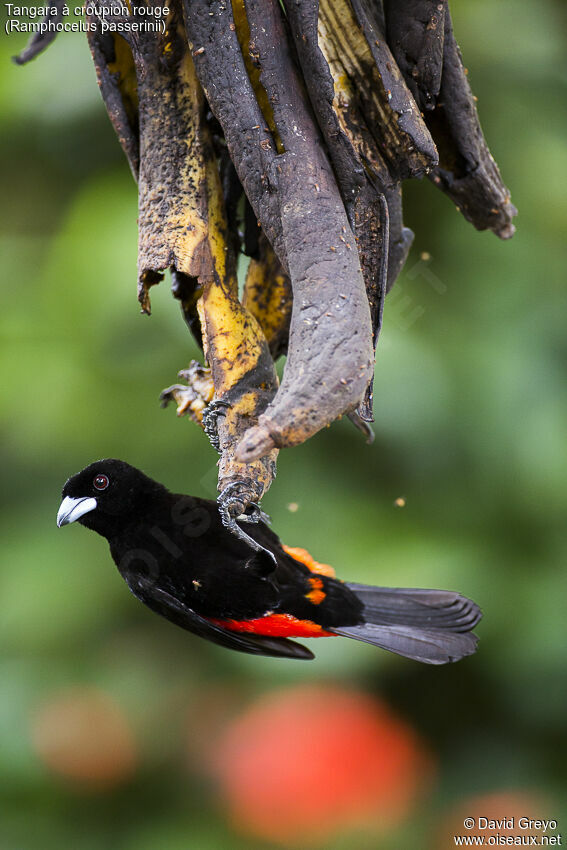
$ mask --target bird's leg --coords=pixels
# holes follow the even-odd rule
[[[178,373],[179,377],[187,382],[187,386],[176,384],[169,387],[159,395],[163,408],[171,401],[177,403],[177,416],[189,415],[205,432],[214,448],[221,452],[219,471],[220,508],[228,505],[232,519],[239,517],[240,521],[255,522],[270,520],[260,509],[258,504],[275,474],[275,461],[277,450],[265,458],[251,464],[238,464],[233,458],[233,448],[249,419],[243,414],[249,411],[250,394],[248,385],[244,385],[244,392],[239,393],[229,389],[224,398],[216,399],[211,369],[194,360],[190,363],[189,368]]]
[[[218,430],[218,418],[222,416],[226,416],[226,411],[231,407],[231,403],[218,399],[210,402],[207,407],[203,410],[202,417],[202,426],[212,446],[217,452],[221,453],[220,441]]]

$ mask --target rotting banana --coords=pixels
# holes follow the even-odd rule
[[[286,271],[287,259],[283,243],[279,201],[277,196],[274,169],[277,147],[257,100],[244,60],[236,29],[231,3],[227,0],[184,0],[184,10],[187,33],[196,71],[212,111],[222,127],[227,146],[241,183],[260,224]]]
[[[510,192],[504,184],[497,166],[490,153],[479,122],[475,101],[454,35],[448,5],[442,1],[437,4],[437,16],[428,0],[386,0],[385,7],[387,27],[393,51],[405,74],[413,75],[417,72],[417,81],[424,86],[422,67],[428,67],[425,86],[431,86],[430,78],[436,86],[439,45],[442,39],[443,57],[438,96],[433,98],[434,90],[429,92],[430,100],[424,113],[425,120],[439,149],[440,157],[439,165],[429,178],[452,199],[467,220],[480,230],[489,229],[503,239],[511,238],[515,230],[512,220],[517,211],[510,199]],[[407,64],[407,31],[414,31],[416,15],[429,21],[421,44],[416,45],[414,34],[411,55],[417,54],[414,66]],[[428,27],[432,28],[439,37],[431,39]],[[429,62],[429,57],[432,50],[436,53]]]
[[[319,21],[331,40],[354,87],[369,129],[383,152],[392,172],[401,178],[421,176],[437,164],[438,157],[435,145],[414,100],[395,62],[379,25],[375,4],[370,5],[364,0],[352,0],[352,5],[346,0],[319,0]]]
[[[34,33],[21,53],[13,58],[16,64],[23,65],[30,61],[48,47],[50,43],[54,40],[57,34],[56,24],[62,20],[64,7],[66,6],[66,0],[49,0],[41,7],[46,10],[41,22],[41,26]],[[48,25],[51,21],[51,27]]]
[[[163,279],[163,271],[171,267],[190,278],[207,280],[211,274],[209,248],[207,240],[207,206],[203,129],[204,97],[197,81],[185,37],[180,11],[172,4],[166,32],[163,36],[152,33],[141,35],[132,42],[138,85],[140,136],[138,286],[138,295],[143,312],[150,313],[149,287]],[[159,0],[148,0],[158,5]]]
[[[173,297],[179,300],[183,316],[187,326],[198,345],[201,349],[203,348],[202,331],[197,306],[203,292],[204,283],[202,279],[192,277],[176,270],[172,268],[171,273],[171,290]]]
[[[138,183],[138,296],[143,312],[150,314],[149,288],[161,280],[166,269],[180,275],[177,285],[182,294],[182,308],[187,319],[186,302],[195,301],[203,279],[211,277],[207,240],[207,215],[202,130],[205,101],[196,77],[186,41],[181,10],[173,1],[166,22],[166,33],[147,32],[116,34],[102,33],[100,20],[92,14],[89,19],[95,29],[89,36],[99,84],[109,115]],[[132,1],[130,15],[135,21],[145,19],[140,13],[141,4]],[[112,0],[102,0],[102,5],[110,7]],[[147,0],[150,5],[159,6],[158,0]],[[200,330],[193,326],[197,339]]]
[[[294,298],[288,355],[282,384],[274,401],[260,419],[261,427],[250,429],[236,451],[237,460],[251,461],[275,447],[297,444],[358,404],[371,378],[372,356],[370,315],[354,239],[332,171],[326,157],[289,52],[287,38],[272,38],[273,27],[283,25],[279,5],[268,4],[259,11],[246,4],[251,50],[271,107],[277,135],[274,139],[247,74],[231,6],[221,0],[185,2],[186,21],[197,72],[212,109],[220,123],[239,176],[262,227],[292,281]],[[254,29],[251,11],[262,15],[262,24]],[[280,141],[286,153],[277,153]],[[328,246],[324,254],[320,245]]]
[[[110,119],[126,156],[135,179],[138,179],[140,153],[139,136],[139,110],[136,71],[133,54],[128,42],[120,35],[115,33],[102,33],[100,18],[93,14],[87,13],[87,20],[92,27],[87,34],[89,44],[97,76],[98,85]]]
[[[184,318],[198,344],[202,347],[202,338],[196,303],[202,292],[202,278],[207,276],[207,269],[202,267],[203,211],[203,174],[201,140],[196,136],[205,100],[194,75],[184,42],[183,32],[179,33],[179,15],[171,14],[165,39],[161,43],[162,52],[169,56],[170,79],[168,87],[178,106],[165,116],[164,133],[170,137],[168,156],[184,156],[191,146],[192,167],[180,166],[179,174],[184,176],[186,184],[176,184],[170,168],[164,184],[163,175],[159,173],[159,146],[152,151],[151,144],[145,143],[143,171],[139,192],[139,205],[146,213],[140,220],[140,250],[146,250],[152,224],[160,214],[166,217],[163,234],[158,226],[152,239],[165,239],[165,246],[148,262],[160,265],[169,247],[184,243],[179,255],[185,258],[181,268],[171,265],[172,293],[180,302]],[[101,32],[101,20],[93,14],[86,16],[93,28],[88,36],[100,90],[111,121],[137,181],[140,170],[140,115],[136,63],[129,43],[122,35]],[[171,203],[187,210],[187,193],[192,205],[184,239],[171,232],[170,211],[164,209],[168,184],[173,192],[181,190],[181,196]],[[162,277],[160,270],[145,268],[139,291],[145,313],[150,311],[148,290],[151,283],[157,283]],[[148,186],[154,176],[158,192],[164,194],[158,210],[151,212],[152,199],[148,197]],[[178,56],[183,53],[178,81],[171,65],[174,42]],[[146,81],[142,86],[142,110],[147,113],[146,100],[152,96]],[[177,129],[189,133],[186,141],[171,139]],[[138,63],[138,75],[147,76],[143,57]],[[183,86],[183,76],[193,89],[193,99],[187,97],[187,85]],[[152,120],[147,114],[142,125],[145,133]],[[147,260],[141,256],[139,266],[147,265]],[[196,228],[191,224],[191,217],[201,225]],[[196,258],[196,262],[187,262],[187,257]],[[154,115],[153,120],[159,124],[159,115]],[[188,107],[189,115],[179,113]],[[193,185],[187,185],[188,178],[193,180]],[[149,135],[155,138],[155,129]]]
[[[440,92],[443,61],[445,14],[448,10],[447,0],[383,0],[385,19],[385,25],[389,43],[399,68],[419,107],[422,111],[434,109]]]
[[[357,244],[371,314],[374,350],[380,333],[385,293],[391,288],[405,261],[413,236],[402,224],[400,178],[383,154],[384,148],[369,127],[359,99],[361,83],[374,103],[374,115],[380,108],[388,117],[387,125],[402,147],[407,140],[399,125],[400,117],[391,107],[385,85],[367,86],[365,69],[372,65],[374,77],[378,74],[370,49],[351,8],[342,2],[335,8],[325,0],[321,4],[306,2],[286,2],[289,22],[313,108],[323,132]],[[413,144],[408,144],[407,163],[402,167],[405,174],[413,169],[419,174],[432,164],[433,143],[415,108],[413,136],[423,140],[421,156],[415,156]],[[372,421],[372,380],[356,413],[349,416],[368,437],[372,433],[364,422]]]
[[[90,15],[94,31],[89,38],[104,102],[139,185],[139,295],[143,311],[150,312],[149,289],[169,267],[185,319],[207,356],[211,367],[189,367],[187,388],[171,387],[169,392],[205,430],[219,438],[221,506],[229,522],[266,491],[274,474],[276,447],[297,444],[345,412],[367,435],[371,409],[372,342],[377,341],[385,295],[405,261],[413,235],[402,224],[401,180],[427,173],[478,229],[488,228],[504,239],[512,235],[515,210],[484,140],[454,34],[446,0],[185,0],[172,0],[165,32],[102,33],[99,19]],[[98,0],[103,11],[137,24],[159,0],[133,0],[111,13],[112,0]],[[236,268],[243,242],[250,261],[242,306],[237,298]],[[16,61],[29,62],[55,35],[36,33]],[[287,349],[289,354],[279,391],[272,360]],[[48,19],[62,16],[63,0],[50,0]]]
[[[205,358],[210,365],[215,394],[213,409],[218,433],[220,506],[227,519],[243,514],[251,503],[257,503],[268,489],[274,476],[277,450],[266,451],[252,464],[243,464],[235,458],[235,446],[245,432],[253,425],[276,393],[277,377],[266,339],[258,322],[239,301],[234,259],[231,254],[224,208],[224,199],[216,160],[210,147],[206,159],[206,180],[208,204],[208,239],[214,275],[206,284],[197,305],[201,321]]]
[[[284,270],[265,236],[261,232],[255,255],[251,257],[246,276],[242,301],[243,305],[258,321],[268,342],[273,361],[287,353],[293,299],[290,279]]]
[[[197,340],[202,342],[211,372],[194,365],[184,374],[189,386],[175,385],[162,393],[162,401],[176,399],[179,414],[188,413],[203,428],[207,421],[206,412],[221,404],[223,416],[218,418],[219,480],[221,507],[231,518],[245,512],[250,504],[259,501],[274,477],[276,450],[252,464],[240,464],[234,460],[234,445],[271,399],[277,389],[277,379],[267,343],[255,318],[239,303],[234,238],[226,223],[223,193],[203,93],[195,75],[177,10],[173,4],[165,37],[131,41],[133,50],[119,38],[120,50],[104,56],[96,39],[94,52],[109,107],[119,105],[113,122],[128,155],[134,147],[122,128],[134,126],[129,107],[134,101],[133,92],[137,95],[139,123],[139,164],[130,153],[129,158],[139,181],[140,277],[140,298],[144,311],[150,312],[148,288],[162,278],[162,271],[171,266],[174,296],[179,299],[185,319]],[[229,186],[235,186],[232,163],[224,163]],[[136,87],[132,86],[131,68],[136,70]],[[209,416],[209,432],[214,420]]]
[[[293,291],[293,304],[288,352],[282,383],[274,400],[260,417],[258,426],[249,430],[236,449],[237,459],[248,460],[261,456],[268,448],[297,445],[341,415],[350,411],[359,403],[371,378],[373,359],[370,314],[356,244],[333,172],[320,140],[318,127],[314,122],[286,36],[283,16],[278,1],[246,0],[245,4],[250,32],[250,46],[272,109],[275,124],[284,152],[276,157],[275,171],[283,238]]]

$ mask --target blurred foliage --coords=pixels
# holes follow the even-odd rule
[[[328,836],[325,848],[451,847],[450,814],[466,810],[468,797],[512,790],[547,800],[548,813],[565,824],[565,702],[567,682],[565,513],[567,508],[565,273],[567,266],[565,8],[557,1],[453,3],[456,26],[486,135],[520,212],[516,237],[508,244],[472,229],[427,181],[406,185],[406,218],[417,237],[405,271],[388,301],[375,381],[376,443],[369,449],[346,421],[280,456],[278,479],[264,503],[285,543],[308,547],[317,559],[334,564],[340,576],[369,583],[456,588],[473,597],[485,609],[478,655],[450,668],[426,668],[351,641],[320,641],[315,662],[302,664],[241,656],[200,641],[152,615],[128,594],[99,538],[78,527],[57,531],[54,520],[64,479],[97,457],[120,456],[177,490],[214,498],[217,458],[198,428],[159,408],[158,394],[197,353],[165,282],[153,292],[153,317],[140,316],[136,298],[136,194],[134,184],[104,112],[84,36],[62,36],[40,59],[21,69],[9,62],[26,40],[14,34],[1,43],[2,258],[2,482],[0,773],[0,847],[12,850],[107,850],[264,848],[232,824],[201,749],[255,699],[274,688],[320,680],[377,695],[426,742],[438,766],[426,798],[390,834]],[[105,725],[77,715],[74,730],[95,728],[103,750],[126,722],[136,761],[106,786],[91,786],[57,770],[49,747],[37,737],[69,689],[101,692],[120,715],[105,745]]]

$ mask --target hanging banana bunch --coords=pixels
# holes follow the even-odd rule
[[[238,534],[237,516],[259,517],[258,503],[273,480],[278,449],[299,444],[345,414],[371,439],[373,366],[383,315],[384,301],[405,262],[414,234],[403,225],[401,180],[428,176],[478,230],[489,229],[503,239],[513,236],[515,210],[484,138],[453,30],[447,0],[223,0],[172,0],[166,9],[153,0],[116,4],[115,0],[99,0],[99,15],[90,14],[88,38],[104,103],[139,187],[138,296],[143,313],[151,313],[150,290],[170,270],[173,294],[205,360],[179,372],[186,384],[176,384],[161,393],[164,404],[173,399],[179,410],[203,428],[219,452],[219,502],[223,518]],[[17,61],[24,63],[39,53],[53,37],[36,34]],[[240,298],[237,276],[239,254],[249,262]],[[288,356],[279,386],[274,363],[282,355]],[[147,19],[163,21],[158,30],[145,27]],[[62,5],[53,0],[52,20]]]

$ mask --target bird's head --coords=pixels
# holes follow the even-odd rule
[[[139,517],[157,493],[166,491],[164,487],[151,479],[139,470],[124,462],[116,459],[105,459],[93,463],[68,479],[63,488],[61,504],[57,516],[58,527],[77,521],[81,524],[107,537],[124,526],[131,518]]]

